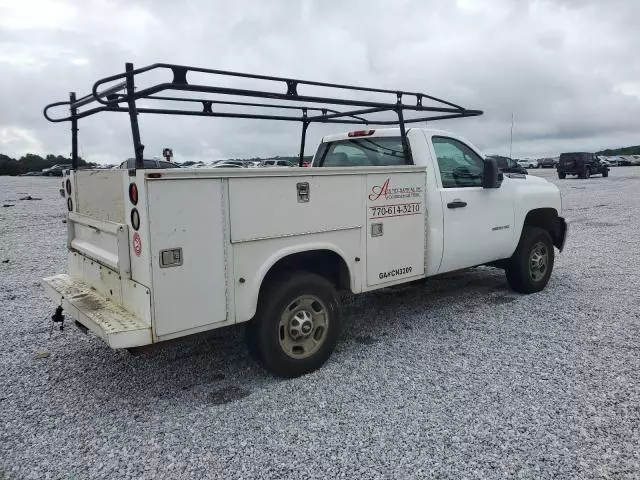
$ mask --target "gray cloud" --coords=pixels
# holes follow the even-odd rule
[[[380,1],[295,0],[226,2],[119,1],[32,0],[0,4],[0,152],[17,155],[30,151],[68,154],[70,141],[67,124],[49,124],[40,114],[45,103],[65,99],[71,89],[85,94],[96,79],[121,71],[128,60],[139,66],[160,61],[344,83],[423,91],[484,112],[483,117],[434,123],[434,127],[457,131],[488,152],[507,153],[511,114],[515,115],[514,156],[553,155],[563,150],[596,149],[639,143],[640,105],[640,39],[634,23],[640,16],[639,1],[519,1],[500,0]],[[300,126],[276,122],[141,116],[141,130],[149,155],[156,155],[168,144],[181,160],[296,153]],[[129,126],[125,115],[103,114],[81,121],[80,144],[84,158],[115,162],[132,155]],[[314,126],[309,130],[308,154],[321,134],[345,130],[339,126]]]

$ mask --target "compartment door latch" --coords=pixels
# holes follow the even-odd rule
[[[306,203],[310,201],[310,187],[308,182],[300,182],[296,184],[297,191],[297,195],[298,203]]]

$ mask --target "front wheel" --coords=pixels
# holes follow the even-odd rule
[[[506,275],[510,287],[514,290],[521,293],[533,293],[543,290],[548,282],[554,265],[554,248],[551,238],[546,230],[536,227],[525,226],[518,245],[507,266]]]
[[[558,172],[558,175],[559,179],[565,179],[566,177],[566,173],[562,172]]]
[[[261,294],[255,318],[248,325],[249,348],[255,358],[259,360],[267,370],[277,376],[289,378],[309,373],[319,368],[328,360],[336,345],[341,327],[341,314],[337,292],[331,283],[321,276],[306,272],[293,272],[274,278]]]
[[[609,173],[608,169],[604,169],[602,173],[602,177],[608,177]]]

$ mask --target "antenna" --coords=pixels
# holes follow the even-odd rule
[[[513,132],[514,120],[513,111],[511,114],[511,121],[510,140],[510,144],[509,157],[511,160],[512,156],[512,152]]]

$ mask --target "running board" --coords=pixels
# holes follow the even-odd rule
[[[42,279],[42,284],[48,297],[61,306],[67,314],[100,337],[112,348],[117,349],[144,346],[152,343],[152,333],[151,326],[121,306],[102,296],[88,285],[65,274],[55,276]]]

